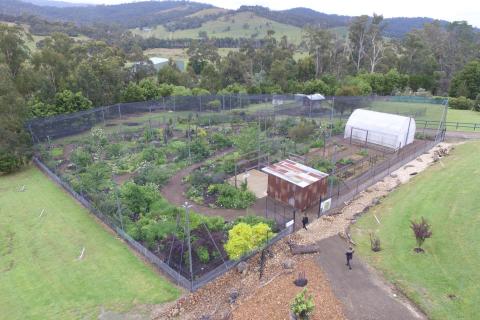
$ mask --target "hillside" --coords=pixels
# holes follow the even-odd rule
[[[206,32],[207,37],[224,38],[228,37],[235,38],[255,38],[260,39],[266,36],[268,30],[275,30],[275,37],[280,38],[283,36],[287,36],[289,40],[298,44],[301,40],[302,29],[298,27],[274,21],[257,15],[251,12],[237,12],[227,14],[210,21],[203,23],[201,27],[172,31],[168,31],[164,26],[160,25],[152,29],[148,28],[144,29],[137,28],[133,30],[134,33],[146,38],[153,37],[164,39],[200,38],[200,32]]]
[[[75,7],[92,6],[92,4],[82,3],[75,3],[63,1],[45,0],[21,0],[24,2],[34,4],[40,6],[47,6],[63,8],[64,7]]]
[[[131,29],[148,27],[156,29],[150,33],[166,38],[171,37],[176,38],[186,35],[190,37],[197,36],[199,31],[206,31],[210,36],[221,37],[248,37],[255,35],[260,38],[267,28],[261,27],[268,22],[278,34],[292,35],[292,39],[297,39],[297,30],[309,25],[316,25],[326,28],[345,28],[349,24],[353,17],[349,16],[322,13],[308,8],[294,8],[286,10],[271,10],[265,7],[257,6],[242,6],[237,11],[228,10],[197,2],[181,1],[147,1],[115,5],[106,5],[71,7],[60,2],[49,0],[0,0],[0,14],[19,16],[23,14],[34,15],[50,20],[61,21],[67,21],[85,25],[98,23],[115,24]],[[386,27],[385,32],[386,37],[400,38],[413,29],[422,27],[425,23],[435,21],[427,17],[409,18],[385,18]],[[244,23],[248,23],[250,28],[244,27]],[[239,21],[227,22],[233,18]],[[229,31],[227,27],[241,34]],[[444,25],[448,21],[439,21]]]
[[[118,24],[125,27],[140,27],[150,25],[164,24],[184,17],[206,8],[211,8],[211,5],[184,1],[150,1],[112,5],[103,5],[80,7],[62,7],[40,6],[16,0],[0,0],[0,14],[15,15],[29,14],[49,19],[74,22],[80,24],[92,24],[96,23],[113,24]]]

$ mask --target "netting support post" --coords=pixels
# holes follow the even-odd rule
[[[189,208],[192,206],[187,203],[189,202],[184,202],[186,203],[182,206],[185,208],[186,214],[187,242],[188,250],[189,264],[189,268],[191,285],[191,289],[193,292],[193,273],[192,256],[191,241],[191,237],[189,213]]]
[[[102,118],[104,126],[106,126],[105,116],[104,109],[106,107],[102,107]]]

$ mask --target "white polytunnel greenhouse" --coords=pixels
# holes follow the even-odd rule
[[[350,116],[346,124],[345,129],[344,138],[353,140],[364,143],[373,144],[394,149],[399,149],[413,142],[416,129],[415,121],[413,118],[387,113],[379,112],[363,109],[356,109]]]

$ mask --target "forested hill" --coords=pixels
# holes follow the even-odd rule
[[[199,28],[205,23],[212,21],[224,15],[230,14],[235,11],[220,9],[208,4],[186,1],[150,1],[113,5],[84,6],[78,7],[52,6],[56,2],[52,0],[0,0],[0,13],[7,15],[34,15],[47,19],[73,22],[79,24],[93,24],[97,23],[110,24],[117,24],[126,28],[136,28],[162,26],[169,31]],[[326,28],[344,27],[348,26],[353,17],[333,14],[327,14],[306,8],[295,8],[277,11],[259,6],[242,6],[237,12],[251,12],[260,17],[284,24],[302,28],[308,25],[316,25]],[[426,23],[434,21],[434,19],[426,17],[410,18],[399,18],[385,18],[386,28],[383,34],[388,37],[400,38],[413,29],[419,29]],[[42,3],[49,3],[49,6],[41,6],[29,2]],[[446,21],[440,21],[441,24],[446,24]]]
[[[211,8],[211,5],[184,1],[150,1],[131,3],[116,5],[105,5],[74,7],[64,7],[40,6],[25,2],[16,0],[0,0],[0,13],[8,15],[20,15],[24,14],[33,15],[48,19],[68,21],[74,22],[80,24],[92,24],[96,23],[113,24],[117,24],[129,28],[149,26],[164,24],[197,12],[203,9]]]
[[[245,11],[254,12],[258,15],[269,19],[275,21],[299,27],[304,27],[308,25],[318,25],[325,28],[331,28],[348,26],[353,17],[349,16],[322,13],[308,8],[294,8],[286,10],[276,11],[260,6],[242,6],[238,11]],[[385,37],[400,38],[414,29],[421,29],[425,23],[431,23],[437,19],[425,17],[408,18],[404,17],[397,17],[395,18],[385,18],[384,21],[386,25],[384,32]],[[440,19],[440,24],[445,26],[448,22]]]

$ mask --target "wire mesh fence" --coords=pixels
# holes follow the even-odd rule
[[[329,97],[320,101],[311,101],[304,96],[290,95],[241,95],[213,96],[169,97],[154,101],[120,104],[102,107],[78,113],[34,120],[28,123],[28,128],[38,148],[36,164],[140,254],[180,285],[194,291],[256,253],[250,253],[237,260],[230,260],[221,245],[225,240],[225,233],[215,231],[200,222],[193,232],[186,224],[188,219],[183,211],[171,207],[170,217],[163,226],[172,230],[171,235],[163,239],[134,237],[137,231],[125,225],[125,219],[138,220],[141,214],[122,207],[117,186],[130,179],[151,181],[153,175],[161,186],[176,172],[190,165],[208,160],[204,166],[216,165],[223,168],[222,177],[234,176],[252,169],[258,170],[280,157],[294,158],[305,164],[311,164],[319,159],[332,159],[334,165],[327,194],[332,200],[332,209],[321,213],[326,214],[405,163],[424,152],[443,139],[446,105],[431,103],[425,100],[405,101],[396,97]],[[337,168],[336,163],[343,159],[342,152],[337,150],[337,145],[348,143],[343,138],[343,129],[347,118],[356,108],[361,108],[410,116],[423,125],[417,127],[420,141],[394,152],[376,150],[373,154]],[[250,155],[233,156],[230,167],[227,160],[218,163],[212,162],[212,154],[197,153],[191,137],[202,135],[200,128],[218,136],[235,135],[252,126],[259,129],[254,139],[258,145]],[[294,230],[295,209],[267,197],[261,212],[266,218],[275,221],[277,234],[262,246],[269,246]],[[99,157],[96,150],[104,137],[93,134],[98,128],[109,138],[105,141],[103,159],[115,173],[105,172],[106,166],[98,165],[93,173],[82,172],[71,160],[73,154],[82,162],[80,148]],[[291,124],[298,125],[303,123],[314,124],[316,134],[323,143],[312,155],[311,146],[290,141]],[[114,149],[115,145],[126,145],[129,149],[123,156],[133,158],[135,176],[131,174],[133,168],[112,156],[121,151]],[[210,249],[209,263],[202,263],[199,252],[193,252],[189,245],[195,241]],[[105,174],[115,181],[104,186],[95,185],[95,179]],[[149,167],[152,162],[157,163],[161,160],[166,169],[160,174]],[[224,145],[215,152],[227,152],[232,145]],[[154,149],[166,150],[159,161]],[[68,155],[69,159],[52,157],[56,152]],[[85,188],[85,181],[94,185],[93,189]],[[186,234],[194,236],[194,241],[187,241]]]

